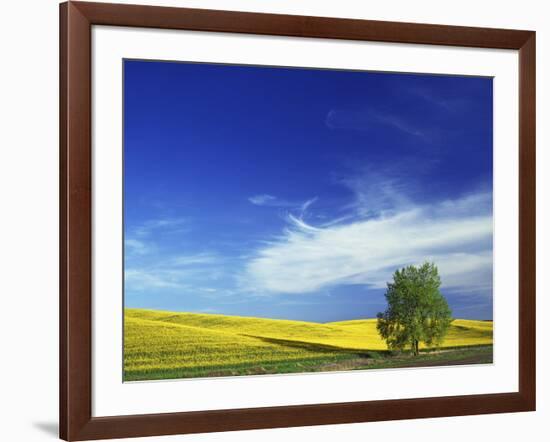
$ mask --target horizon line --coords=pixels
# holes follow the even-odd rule
[[[129,310],[141,310],[181,314],[190,314],[216,316],[224,316],[240,318],[259,319],[278,321],[286,321],[310,323],[323,324],[327,324],[339,322],[346,322],[366,320],[377,320],[377,317],[363,317],[337,320],[333,321],[325,321],[327,322],[284,318],[278,317],[255,316],[232,314],[220,313],[212,312],[190,311],[169,310],[158,308],[128,307],[123,307],[124,311]],[[453,317],[452,320],[467,320],[471,321],[494,322],[494,319],[476,319],[461,317]]]

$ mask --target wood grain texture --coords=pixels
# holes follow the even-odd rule
[[[519,328],[519,352],[520,392],[534,409],[536,405],[536,252],[536,37],[534,32],[519,50],[519,183]]]
[[[69,2],[60,5],[60,437],[66,440],[83,440],[314,425],[523,411],[535,410],[535,387],[535,236],[535,32],[524,31],[282,15],[96,3]],[[244,409],[104,417],[91,417],[92,391],[91,363],[92,359],[91,308],[92,260],[91,198],[91,28],[93,24],[286,36],[509,49],[519,51],[519,127],[519,199],[519,312],[519,392],[463,396]]]
[[[67,130],[67,106],[66,99],[67,93],[66,89],[68,80],[67,73],[67,5],[63,4],[60,8],[59,21],[60,28],[59,55],[59,140],[60,144],[59,153],[59,255],[59,285],[60,289],[59,310],[59,332],[60,336],[59,351],[59,424],[60,436],[66,439],[68,436],[67,432],[68,424],[68,399],[67,395],[68,373],[67,330],[68,322],[67,310],[68,299],[67,274],[66,270],[68,258],[66,237],[68,225],[67,220]]]
[[[91,224],[91,93],[90,56],[90,25],[88,20],[72,3],[61,5],[60,23],[62,40],[60,61],[61,65],[60,109],[63,115],[61,120],[60,203],[61,210],[60,255],[60,305],[61,337],[60,341],[61,389],[60,405],[61,409],[60,435],[69,440],[75,440],[81,429],[90,421],[91,413]]]
[[[444,45],[509,49],[517,49],[528,39],[529,31],[522,31],[497,29],[379,21],[273,14],[166,7],[158,7],[138,5],[121,5],[104,3],[74,2],[93,24],[134,26],[152,28],[241,33],[319,38]]]
[[[226,410],[178,413],[171,413],[117,417],[93,418],[80,435],[82,440],[93,439],[131,437],[213,432],[327,424],[337,424],[419,418],[525,411],[531,409],[519,394],[515,393],[479,395],[452,397],[392,400],[330,404]]]

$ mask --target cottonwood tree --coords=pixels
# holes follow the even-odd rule
[[[427,262],[419,266],[409,266],[395,272],[393,276],[393,282],[387,284],[387,290],[385,295],[388,305],[386,311],[377,315],[377,330],[386,342],[389,349],[402,350],[409,346],[415,356],[419,354],[419,344],[423,342],[430,347],[440,345],[444,338],[452,321],[451,312],[446,300],[440,291],[441,280],[436,266],[432,263]]]

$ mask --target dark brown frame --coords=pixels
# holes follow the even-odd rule
[[[99,3],[69,2],[60,5],[60,438],[67,440],[83,440],[313,425],[527,411],[536,410],[535,371],[535,124],[535,32],[525,31],[344,19]],[[91,226],[91,25],[106,25],[340,39],[507,49],[519,51],[519,359],[519,392],[445,397],[306,405],[107,417],[92,417],[91,258],[92,235]]]

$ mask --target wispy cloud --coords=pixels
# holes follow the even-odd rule
[[[306,201],[302,204],[300,208],[302,218],[306,214],[311,205],[312,205],[319,199],[316,197],[314,197]]]
[[[401,132],[414,137],[425,137],[424,131],[413,122],[406,118],[377,109],[363,109],[359,110],[339,109],[332,109],[326,114],[325,123],[328,128],[336,130],[339,129],[345,129],[359,131],[369,131],[375,126],[386,126],[392,129],[396,129]]]
[[[449,112],[454,113],[467,111],[471,106],[472,102],[471,99],[464,95],[458,96],[443,96],[434,92],[434,90],[424,87],[418,86],[408,90],[407,93],[416,98],[420,98],[430,105],[434,105],[444,112]]]
[[[124,242],[125,246],[126,253],[132,255],[144,255],[148,254],[151,250],[151,245],[144,241],[139,240],[130,238],[126,238]]]
[[[490,290],[492,282],[492,215],[490,211],[492,196],[490,192],[482,192],[430,205],[394,204],[394,210],[378,212],[379,216],[318,227],[310,225],[302,219],[289,217],[289,226],[282,235],[266,244],[248,263],[242,277],[244,284],[260,292],[290,294],[309,293],[340,284],[362,284],[379,288],[384,287],[395,269],[408,264],[417,264],[427,259],[435,261],[439,267],[444,287],[465,291]]]
[[[199,265],[203,265],[214,264],[219,262],[219,256],[213,253],[209,252],[202,253],[186,255],[179,255],[171,258],[167,261],[170,265],[178,267],[186,267]]]
[[[133,291],[155,291],[155,290],[171,288],[180,289],[185,288],[187,285],[183,283],[182,274],[181,272],[176,272],[165,269],[135,268],[126,268],[124,273],[125,283],[125,289]]]
[[[155,218],[130,227],[125,239],[125,285],[126,293],[146,293],[152,296],[161,293],[169,293],[199,297],[221,297],[236,293],[229,289],[220,294],[219,287],[224,282],[232,279],[232,274],[229,269],[240,259],[234,257],[229,261],[221,254],[214,249],[205,245],[205,249],[198,249],[190,243],[186,237],[177,236],[177,233],[192,231],[188,218]],[[188,249],[188,253],[181,252]]]
[[[400,131],[413,136],[420,137],[424,137],[425,135],[424,131],[419,128],[409,120],[393,115],[379,112],[373,115],[373,119],[380,124],[387,125]]]
[[[288,208],[295,208],[300,207],[303,203],[301,202],[291,201],[268,194],[258,194],[248,198],[248,201],[252,204],[259,206],[271,207]]]
[[[146,237],[157,231],[161,230],[165,233],[178,232],[189,230],[189,220],[186,218],[158,218],[145,221],[137,226],[129,226],[128,230],[132,236],[142,237]]]
[[[410,179],[405,181],[397,172],[397,168],[394,166],[391,171],[387,170],[382,171],[367,167],[358,173],[336,180],[349,189],[354,196],[353,200],[344,207],[361,217],[369,217],[389,214],[397,210],[402,211],[413,205],[410,196],[415,190],[414,182]]]
[[[127,226],[125,233],[124,241],[126,257],[131,258],[143,257],[151,254],[157,251],[157,242],[158,234],[172,234],[186,232],[190,230],[189,222],[187,218],[158,218],[145,221],[137,225]]]
[[[298,210],[302,215],[306,212],[310,205],[314,203],[317,199],[316,197],[309,199],[305,201],[292,201],[282,198],[277,197],[269,194],[260,194],[249,197],[248,200],[251,204],[259,206],[272,207],[294,209]]]
[[[220,259],[216,254],[210,253],[200,253],[198,254],[169,256],[169,257],[162,258],[153,264],[149,263],[142,265],[131,265],[126,267],[125,272],[125,280],[126,288],[133,291],[151,291],[170,288],[173,289],[187,289],[191,288],[208,293],[212,290],[207,287],[203,289],[196,281],[213,281],[220,277],[223,271],[220,267]]]
[[[255,195],[248,198],[249,202],[255,205],[261,206],[274,204],[277,199],[276,197],[268,194],[258,194],[260,195]]]

